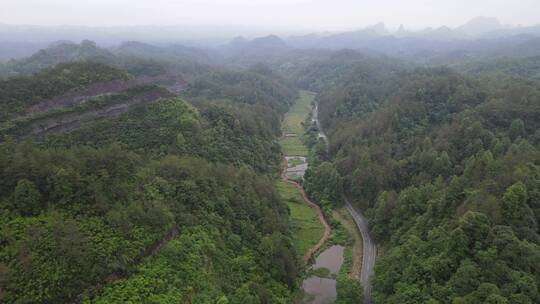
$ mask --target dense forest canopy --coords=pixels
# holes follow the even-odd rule
[[[134,104],[118,115],[106,115],[82,122],[78,127],[50,132],[39,138],[29,136],[25,139],[6,136],[0,146],[1,203],[0,297],[2,302],[33,303],[69,302],[75,299],[99,303],[119,302],[178,301],[245,303],[287,303],[296,287],[299,263],[289,235],[288,210],[277,193],[271,178],[279,170],[280,152],[276,142],[280,118],[296,95],[287,82],[260,65],[244,72],[221,71],[223,77],[212,83],[212,89],[196,94],[198,80],[193,83],[184,98],[161,93],[155,85],[131,87],[126,90],[105,95],[100,91],[88,101],[72,105],[56,104],[57,110],[28,118],[33,124],[51,116],[88,118],[97,109],[127,104]],[[25,114],[25,110],[47,98],[85,90],[97,82],[137,80],[139,75],[95,62],[60,63],[30,76],[14,76],[3,81],[2,104],[6,118]],[[156,101],[138,104],[134,102],[140,95],[158,93]],[[25,125],[19,121],[10,130],[18,131]],[[122,279],[118,284],[105,284]]]
[[[6,120],[22,113],[30,107],[40,102],[66,93],[72,90],[80,89],[94,83],[129,79],[129,74],[123,71],[102,64],[94,63],[76,63],[62,63],[52,68],[48,68],[41,71],[34,75],[28,76],[17,76],[4,80],[0,80],[0,89],[2,93],[0,103],[1,109],[0,121]]]
[[[227,70],[217,71],[213,72],[206,76],[195,79],[187,91],[188,96],[199,98],[204,97],[212,99],[229,99],[236,102],[251,104],[258,104],[263,105],[280,114],[284,114],[289,107],[296,93],[291,87],[286,84],[286,80],[272,71],[266,66],[260,64],[249,67],[246,71],[239,72]]]
[[[396,75],[385,73],[381,79],[377,73],[368,73],[366,81],[357,74],[337,88],[329,88],[319,95],[320,115],[331,139],[331,150],[335,158],[333,164],[342,178],[344,193],[367,212],[372,231],[379,242],[384,245],[384,253],[377,263],[373,285],[375,303],[535,303],[540,301],[540,270],[537,266],[540,261],[540,195],[540,84],[533,73],[515,73],[519,68],[506,69],[496,60],[484,71],[477,68],[474,73],[483,77],[473,79],[446,68],[429,68],[415,69]],[[322,167],[310,173],[315,182]],[[326,177],[331,169],[324,169]]]
[[[311,116],[297,125],[307,132],[297,136],[309,149],[309,167],[301,184],[328,219],[347,197],[368,219],[371,232],[379,248],[373,281],[373,303],[540,303],[540,65],[538,39],[531,34],[472,40],[434,39],[438,34],[459,35],[459,30],[433,30],[415,38],[402,33],[397,38],[375,32],[385,26],[355,32],[283,38],[272,35],[251,40],[240,38],[211,49],[130,41],[106,49],[91,41],[55,43],[31,56],[0,63],[0,303],[292,303],[306,274],[293,240],[289,209],[274,186],[282,165],[282,152],[277,140],[282,134],[282,119],[302,90],[313,91],[320,121],[330,141],[328,151]],[[337,304],[355,304],[361,292],[355,279],[341,273],[337,276]],[[330,220],[336,238],[345,238],[336,220]]]

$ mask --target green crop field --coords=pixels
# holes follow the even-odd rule
[[[315,94],[305,91],[300,91],[300,95],[295,104],[294,104],[286,115],[283,124],[283,129],[285,133],[294,133],[299,136],[304,132],[302,124],[311,110],[311,104],[314,98]]]
[[[300,138],[296,137],[291,137],[287,138],[283,138],[280,140],[280,144],[282,148],[283,153],[288,156],[306,156],[308,155],[308,151],[307,147],[303,144]]]
[[[300,95],[296,102],[285,116],[282,126],[283,132],[285,134],[296,134],[296,136],[283,138],[280,141],[284,154],[290,156],[307,156],[308,151],[302,142],[301,137],[304,132],[304,129],[302,124],[311,111],[311,103],[314,98],[314,94],[306,91],[300,91]]]
[[[293,237],[293,242],[299,255],[302,256],[306,253],[308,249],[315,245],[323,235],[323,228],[315,211],[307,205],[305,203],[301,195],[296,188],[292,185],[280,180],[276,185],[281,196],[286,202],[290,210],[290,215]]]

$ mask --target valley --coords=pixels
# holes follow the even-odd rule
[[[396,30],[379,23],[357,30],[305,34],[272,32],[259,36],[242,28],[241,36],[183,38],[185,27],[128,27],[107,37],[119,28],[71,28],[15,27],[18,34],[41,32],[45,36],[28,42],[0,40],[0,100],[0,303],[48,303],[324,304],[527,304],[540,303],[540,33],[538,26],[510,26],[488,17],[478,17],[460,26],[409,30],[402,25]],[[47,41],[54,35],[77,36],[76,40]],[[0,39],[15,28],[0,24]],[[92,35],[107,40],[90,41]]]
[[[303,259],[304,265],[309,266],[307,277],[302,283],[302,290],[298,298],[298,303],[309,303],[320,304],[334,302],[337,298],[337,283],[336,278],[339,272],[343,272],[349,275],[355,271],[352,264],[362,265],[357,278],[351,277],[361,281],[366,296],[365,303],[370,303],[369,293],[370,289],[369,278],[375,261],[369,250],[375,250],[370,247],[362,256],[352,255],[352,247],[363,246],[352,242],[348,244],[347,251],[351,258],[360,258],[367,255],[370,259],[358,261],[352,261],[346,266],[352,269],[341,270],[344,257],[344,247],[333,240],[329,243],[331,229],[320,207],[309,199],[301,185],[304,180],[304,175],[309,166],[304,149],[308,149],[304,143],[305,124],[313,123],[320,131],[317,139],[322,140],[328,149],[328,139],[321,128],[317,116],[317,106],[314,102],[314,94],[302,90],[298,99],[292,106],[290,111],[286,113],[282,123],[283,136],[280,140],[284,154],[282,177],[283,183],[278,184],[278,190],[284,199],[288,201],[293,230],[293,237],[296,241],[299,253],[305,252]],[[369,246],[374,246],[369,238],[369,232],[364,222],[357,222],[363,219],[354,210],[346,209],[353,215],[352,220],[356,222],[357,227],[346,231],[352,234],[356,240],[360,241],[358,229],[363,232],[362,237],[367,238]],[[314,226],[319,228],[324,227],[323,235],[305,233]],[[314,210],[320,223],[308,222],[306,218],[314,218]],[[291,200],[292,191],[296,191],[297,201]],[[305,203],[309,208],[299,207],[297,203]],[[366,274],[361,271],[365,269],[369,270]],[[286,188],[287,184],[295,186]],[[298,202],[298,198],[302,198],[302,202]],[[314,265],[309,264],[314,260]],[[297,240],[303,240],[302,244]],[[341,232],[345,231],[342,226]]]
[[[375,244],[371,237],[367,221],[362,214],[357,211],[355,207],[353,207],[346,196],[342,197],[345,202],[345,208],[349,213],[357,228],[360,233],[362,241],[362,249],[363,251],[361,257],[362,259],[360,271],[358,277],[363,288],[364,304],[371,304],[371,284],[370,280],[374,272],[374,267],[377,253]],[[326,148],[326,152],[328,155],[330,146],[329,140],[322,127],[318,117],[318,103],[313,106],[312,118],[318,130],[318,139],[323,141]]]

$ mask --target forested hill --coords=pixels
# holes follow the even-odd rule
[[[447,68],[422,68],[396,74],[371,73],[371,68],[355,74],[341,85],[325,89],[318,97],[320,116],[331,141],[331,151],[335,158],[333,164],[341,176],[345,194],[367,212],[372,231],[385,252],[377,262],[373,284],[374,303],[540,303],[540,226],[540,83],[530,78],[520,78],[504,73],[482,77],[469,78]]]
[[[374,82],[383,83],[383,78],[391,77],[395,74],[409,66],[408,64],[402,61],[376,53],[369,53],[350,50],[342,50],[329,54],[322,54],[317,57],[311,58],[307,60],[300,60],[288,74],[291,80],[300,87],[316,92],[320,92],[324,89],[337,89],[347,84],[359,84],[361,79],[368,82]]]
[[[80,90],[93,84],[117,80],[127,80],[131,77],[124,71],[106,65],[95,63],[76,63],[63,63],[51,68],[43,70],[36,74],[31,76],[17,76],[9,78],[5,80],[0,80],[0,88],[2,93],[0,96],[0,122],[5,120],[25,113],[33,106],[48,99],[65,94],[71,91]]]
[[[31,56],[17,60],[12,60],[6,64],[4,73],[9,76],[15,74],[22,75],[35,73],[45,68],[51,67],[61,63],[76,61],[87,61],[103,63],[112,63],[115,59],[113,54],[109,51],[99,47],[92,41],[85,40],[78,44],[67,42],[61,42],[50,45],[48,48],[42,49]]]
[[[304,186],[329,216],[334,206],[341,203],[344,194],[365,213],[381,254],[377,258],[372,294],[374,303],[540,303],[540,89],[538,57],[533,46],[523,50],[526,57],[465,59],[452,53],[449,67],[420,66],[371,52],[293,49],[274,36],[250,42],[238,40],[222,54],[177,45],[155,46],[131,41],[108,51],[89,41],[56,44],[27,58],[6,62],[0,69],[0,303],[292,303],[303,274],[291,234],[288,208],[275,189],[282,156],[277,140],[281,133],[280,123],[301,88],[316,92],[320,120],[330,140],[330,153],[317,138],[318,130],[305,120],[307,135],[296,137],[311,147]],[[343,292],[358,295],[351,283],[344,292],[338,284],[338,303],[344,302]]]
[[[228,99],[235,102],[250,104],[259,104],[268,107],[280,114],[284,114],[288,109],[296,93],[285,79],[275,73],[266,66],[259,64],[251,66],[245,71],[221,70],[213,72],[206,76],[195,79],[187,91],[185,95],[198,99],[204,98],[217,99]]]
[[[206,73],[211,69],[211,58],[201,50],[175,45],[168,47],[159,47],[137,42],[127,42],[117,48],[111,49],[102,48],[92,41],[84,40],[79,44],[67,41],[63,41],[52,44],[46,48],[40,50],[31,56],[9,61],[4,64],[0,64],[0,78],[14,76],[29,75],[37,73],[47,68],[51,68],[59,64],[71,62],[84,62],[105,64],[116,68],[123,69],[136,76],[155,76],[165,73],[182,75],[187,78],[197,77]]]
[[[271,177],[277,174],[280,162],[280,151],[276,141],[280,116],[296,95],[284,80],[260,68],[248,71],[226,72],[236,76],[223,82],[217,78],[212,85],[215,94],[195,93],[180,97],[157,85],[144,85],[113,93],[102,92],[89,99],[73,99],[74,104],[62,104],[53,112],[35,113],[62,123],[74,117],[81,120],[67,128],[52,129],[38,137],[28,134],[23,138],[4,137],[0,147],[0,303],[66,303],[75,300],[91,303],[162,302],[229,303],[289,303],[296,287],[299,260],[290,240],[287,207],[276,192]],[[95,63],[63,63],[34,75],[7,79],[1,84],[10,90],[8,102],[2,102],[8,118],[24,114],[27,108],[46,98],[54,99],[72,90],[85,90],[98,81],[131,81],[133,76],[122,70]],[[120,105],[122,110],[93,116],[100,111]],[[150,102],[137,102],[142,96],[155,96]],[[24,121],[13,130],[22,130]]]

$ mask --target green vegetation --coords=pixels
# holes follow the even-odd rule
[[[133,272],[133,263],[174,226],[180,231],[179,242],[190,242],[190,238],[202,238],[201,248],[213,248],[204,259],[200,252],[196,255],[203,261],[210,259],[215,262],[215,268],[198,267],[201,262],[185,260],[174,254],[175,243],[165,250],[164,255],[194,269],[190,277],[186,271],[172,273],[170,278],[184,286],[196,286],[201,275],[208,275],[208,293],[201,291],[200,296],[216,299],[226,295],[239,299],[234,303],[243,303],[244,297],[271,297],[273,302],[284,303],[296,278],[295,257],[283,234],[287,233],[286,210],[269,181],[258,178],[248,170],[236,171],[232,167],[214,166],[200,160],[169,156],[157,161],[147,162],[133,153],[116,146],[100,149],[80,148],[64,150],[41,150],[25,145],[2,146],[2,173],[17,176],[19,181],[2,176],[2,202],[5,207],[2,219],[2,241],[1,262],[6,280],[1,283],[5,301],[52,302],[62,302],[75,296],[85,287],[100,282],[107,274]],[[111,292],[115,299],[135,299],[149,292],[145,288],[124,290],[123,285],[115,285],[106,291],[105,300]],[[161,267],[161,256],[135,270],[152,273],[147,267]],[[169,293],[158,286],[153,285],[153,298]],[[252,295],[250,287],[257,286],[264,293]],[[180,246],[182,254],[193,254],[198,251],[188,253],[186,246]],[[125,283],[142,280],[138,275]],[[191,297],[189,291],[175,296]],[[155,284],[151,277],[145,279],[151,284]],[[204,231],[196,234],[197,226]],[[29,158],[40,162],[28,162]]]
[[[312,107],[311,104],[314,98],[314,94],[310,92],[304,91],[300,91],[299,97],[286,114],[283,121],[282,125],[282,129],[285,134],[293,133],[300,137],[304,132],[304,122],[306,118],[311,111]]]
[[[153,257],[138,267],[132,276],[105,289],[101,296],[89,302],[100,303],[139,301],[150,301],[167,302],[172,300],[184,302],[190,299],[197,302],[216,301],[226,297],[231,303],[262,302],[286,303],[290,293],[290,286],[294,286],[296,263],[287,241],[277,230],[286,229],[286,207],[280,204],[279,197],[267,180],[258,179],[251,173],[245,170],[238,173],[223,167],[209,170],[200,164],[186,164],[191,167],[186,173],[184,166],[172,159],[161,167],[169,176],[168,181],[177,183],[182,189],[172,190],[175,196],[187,201],[178,205],[178,215],[186,225],[177,238],[166,246],[158,256]],[[187,183],[178,177],[186,174],[196,176],[202,179]],[[243,220],[231,218],[231,214],[242,215]],[[190,192],[185,192],[185,187],[193,188]],[[208,187],[212,185],[222,185],[219,187]],[[270,206],[277,209],[272,212]]]
[[[308,148],[303,144],[302,140],[298,137],[288,137],[286,138],[281,138],[280,141],[281,148],[283,152],[285,155],[296,156],[307,156],[308,154]]]
[[[270,70],[269,68],[263,65],[256,65],[251,67],[246,71],[239,72],[235,71],[223,70],[213,72],[206,76],[196,79],[190,86],[186,93],[186,95],[196,100],[202,97],[213,99],[227,99],[238,103],[255,104],[259,104],[269,108],[266,110],[284,114],[288,109],[296,97],[296,91],[289,87],[284,79]]]
[[[303,198],[297,189],[292,185],[281,180],[277,182],[277,188],[280,195],[287,204],[290,214],[289,216],[291,224],[291,232],[294,245],[298,254],[302,256],[321,239],[324,230],[314,209],[310,208],[304,201]]]
[[[352,260],[353,259],[351,246],[346,246],[344,252],[344,261],[339,272],[337,276],[337,281],[336,285],[337,293],[337,298],[334,304],[352,304],[361,303],[363,298],[362,293],[362,287],[359,282],[357,277],[350,277],[350,271],[353,263]]]
[[[317,165],[313,165],[307,172],[306,170],[304,187],[309,195],[322,206],[328,216],[331,214],[330,209],[337,206],[342,206],[343,202],[342,197],[342,181],[341,177],[332,163],[328,162],[322,162],[313,162]]]
[[[20,144],[7,143],[2,145],[0,150],[1,194],[0,201],[2,205],[0,262],[3,279],[1,285],[3,301],[40,303],[65,301],[81,292],[84,287],[100,282],[104,276],[114,272],[123,272],[142,255],[145,250],[167,233],[174,224],[174,218],[162,198],[150,199],[143,188],[144,182],[136,174],[143,161],[140,157],[116,145],[95,149],[83,147],[66,150],[41,150],[28,143]]]
[[[308,150],[303,141],[304,123],[311,111],[311,103],[314,97],[312,93],[305,91],[300,91],[299,97],[288,112],[286,114],[282,123],[282,131],[285,137],[280,138],[280,143],[283,153],[288,156],[308,156]]]
[[[289,158],[287,162],[289,166],[296,166],[301,165],[305,163],[304,159],[300,157],[292,157],[294,158]]]
[[[138,86],[130,88],[118,94],[102,95],[85,100],[85,102],[68,107],[62,107],[43,112],[38,112],[32,115],[21,116],[4,124],[0,124],[0,136],[4,138],[8,136],[19,138],[30,135],[37,130],[41,130],[45,125],[49,124],[55,127],[61,127],[65,120],[70,121],[71,116],[75,122],[81,119],[76,117],[84,117],[84,113],[91,113],[95,118],[104,117],[109,115],[106,110],[116,105],[125,105],[126,108],[137,104],[147,104],[155,101],[162,97],[170,97],[171,95],[166,89],[155,85],[149,85],[145,86]],[[102,114],[97,114],[101,109],[105,112]]]
[[[324,230],[315,211],[305,203],[303,197],[296,187],[281,180],[277,182],[277,188],[282,198],[286,201],[290,211],[290,218],[293,241],[299,255],[303,255],[321,239]],[[313,95],[305,91],[301,91],[299,97],[287,113],[282,123],[282,133],[295,133],[296,137],[281,138],[279,142],[283,153],[288,156],[307,156],[308,149],[302,142],[300,138],[303,134],[303,122],[310,112]],[[303,163],[299,158],[291,159],[290,164],[294,166]]]
[[[353,235],[344,225],[338,217],[334,216],[332,210],[342,205],[342,179],[333,164],[322,160],[326,155],[326,149],[323,142],[318,139],[318,131],[311,121],[311,114],[304,118],[304,134],[305,141],[309,147],[309,154],[310,166],[305,174],[304,187],[306,191],[321,207],[327,221],[331,227],[331,233],[323,249],[336,244],[344,247],[344,260],[338,273],[334,278],[336,279],[336,289],[337,295],[336,304],[353,304],[362,302],[362,289],[357,278],[350,275],[353,270],[353,263],[352,248],[355,244]],[[328,277],[324,273],[313,273],[320,277]],[[353,222],[353,229],[356,229]]]
[[[373,303],[434,303],[462,304],[485,303],[540,303],[540,107],[539,57],[528,50],[533,57],[460,59],[460,54],[448,55],[456,70],[443,67],[412,68],[407,64],[385,56],[348,51],[297,51],[282,49],[275,54],[246,51],[246,58],[230,60],[238,64],[264,60],[280,71],[287,71],[285,77],[260,64],[231,70],[210,66],[214,55],[195,48],[176,46],[156,47],[131,41],[110,52],[93,43],[87,40],[79,44],[58,43],[29,58],[2,63],[0,89],[0,303],[64,303],[78,300],[88,303],[290,303],[298,288],[300,257],[319,240],[324,231],[314,210],[304,203],[300,194],[291,184],[276,180],[282,155],[308,157],[310,165],[303,182],[306,192],[321,206],[333,230],[327,244],[346,245],[344,265],[337,276],[338,304],[359,303],[362,294],[357,281],[347,275],[351,265],[351,235],[331,214],[345,195],[367,214],[374,238],[384,247],[384,255],[377,260],[373,288]],[[312,101],[319,103],[319,118],[332,142],[328,154],[310,118]],[[95,113],[116,105],[123,108],[101,116]],[[179,96],[156,84],[172,85]],[[289,81],[318,95],[292,87]]]
[[[0,93],[0,123],[22,113],[30,107],[41,101],[66,93],[71,90],[76,90],[97,82],[102,82],[120,79],[125,80],[129,78],[126,72],[105,65],[94,63],[64,63],[52,68],[46,69],[32,76],[20,76],[9,78],[5,80],[0,80]]]
[[[283,202],[269,176],[276,175],[280,161],[279,146],[275,138],[279,131],[279,112],[266,110],[274,106],[268,98],[249,103],[205,96],[205,102],[191,104],[177,97],[163,99],[151,104],[140,104],[117,116],[88,121],[70,132],[49,135],[38,141],[32,138],[17,144],[8,139],[0,145],[0,276],[0,301],[10,303],[60,303],[82,298],[87,303],[159,302],[288,303],[297,283],[298,258],[290,236],[287,205]],[[122,100],[122,95],[111,95],[42,116],[82,113]],[[25,86],[51,73],[61,73],[65,66],[83,66],[88,64],[74,63],[56,67],[34,76],[16,78]],[[77,82],[88,70],[67,69],[74,74],[67,89],[84,87],[93,81]],[[239,85],[243,92],[261,91],[258,83],[247,82]],[[269,75],[260,78],[263,88],[275,88],[264,83],[273,81]],[[15,92],[21,89],[12,79],[6,79]],[[53,97],[66,91],[60,88],[46,97]],[[28,102],[12,94],[13,103]],[[144,94],[154,89],[140,88]]]
[[[515,58],[511,58],[507,57],[488,60],[484,60],[477,62],[456,65],[456,69],[460,70],[469,75],[476,77],[485,77],[494,76],[502,74],[507,74],[513,76],[531,78],[538,80],[540,80],[540,56],[533,56],[535,57]]]
[[[537,267],[540,255],[539,204],[540,148],[538,139],[540,123],[540,84],[534,81],[501,76],[473,80],[444,68],[417,69],[400,75],[367,74],[363,80],[351,79],[338,86],[326,89],[319,96],[320,114],[331,138],[334,160],[332,164],[341,176],[345,193],[367,211],[372,230],[378,241],[386,245],[385,255],[377,261],[373,286],[374,302],[381,303],[535,303],[540,301],[540,271]],[[314,183],[313,193],[327,193],[323,186],[329,182]],[[315,182],[323,178],[306,174],[306,178]]]
[[[323,56],[314,59],[292,71],[289,74],[291,80],[300,87],[315,92],[324,94],[328,88],[335,88],[340,86],[344,83],[353,84],[358,87],[358,94],[365,95],[367,101],[370,96],[372,91],[376,89],[374,80],[381,78],[393,77],[396,71],[401,71],[407,66],[400,61],[383,55],[365,54],[351,50],[342,50],[332,53],[328,56]],[[371,86],[361,85],[365,81],[371,82]]]
[[[337,298],[335,303],[350,304],[357,303],[361,303],[362,299],[362,288],[358,279],[362,262],[361,259],[361,237],[355,224],[351,216],[345,208],[334,209],[333,218],[341,225],[335,225],[337,228],[332,231],[336,234],[331,240],[336,242],[344,246],[344,258],[343,263],[338,273],[336,286],[337,290]]]
[[[239,108],[228,105],[216,104],[208,105],[199,111],[179,98],[165,99],[160,102],[147,106],[137,106],[127,113],[118,117],[102,119],[84,126],[67,134],[51,136],[45,140],[44,144],[51,147],[60,146],[71,146],[79,144],[98,146],[115,142],[120,142],[134,150],[151,154],[157,157],[168,154],[187,155],[196,155],[212,161],[229,163],[238,165],[247,164],[264,173],[277,172],[279,165],[279,146],[275,141],[269,123],[260,118],[255,120],[257,113],[255,109],[244,107]]]

